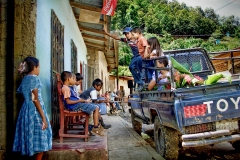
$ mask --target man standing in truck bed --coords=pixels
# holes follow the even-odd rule
[[[113,35],[107,32],[106,28],[103,29],[106,34],[116,40],[119,40],[128,44],[130,47],[132,51],[133,56],[129,66],[130,73],[131,72],[134,79],[134,82],[138,84],[138,90],[142,90],[143,88],[143,83],[141,75],[142,67],[142,57],[140,56],[137,44],[137,42],[132,36],[131,32],[132,28],[130,27],[126,27],[123,32],[126,38],[121,38],[115,35]]]

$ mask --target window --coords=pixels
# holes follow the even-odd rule
[[[52,120],[53,136],[57,135],[58,134],[59,124],[59,118],[58,99],[56,85],[56,73],[61,73],[64,69],[64,27],[60,22],[54,11],[52,9],[51,14],[51,72],[52,70],[51,76],[51,80],[52,80],[51,84],[52,88],[51,87],[52,94],[52,98],[51,96],[52,102]]]
[[[72,73],[75,73],[73,74],[77,73],[77,48],[73,40],[71,40],[71,69]]]

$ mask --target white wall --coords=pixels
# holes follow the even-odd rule
[[[109,75],[109,72],[107,70],[107,64],[108,66],[104,53],[102,51],[98,51],[99,60],[99,64],[97,64],[98,66],[97,65],[99,75],[98,79],[99,77],[103,82],[103,87],[101,91],[100,90],[101,95],[103,93],[105,93],[105,91],[108,91],[108,87],[109,81],[108,83],[109,77],[108,79]]]
[[[51,117],[51,88],[51,48],[51,9],[53,9],[61,23],[64,27],[64,70],[71,70],[71,47],[70,43],[72,38],[77,48],[78,54],[78,70],[79,72],[80,61],[87,63],[86,57],[87,51],[82,37],[78,27],[71,7],[68,0],[37,0],[37,13],[36,46],[36,53],[37,57],[40,61],[41,69],[39,76],[43,85],[42,90],[42,96],[49,115]]]
[[[123,87],[125,91],[125,95],[127,98],[129,94],[130,96],[130,89],[128,87],[128,81],[126,80],[119,79],[119,89],[120,91],[120,86],[124,86]]]

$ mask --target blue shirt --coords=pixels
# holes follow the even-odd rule
[[[70,87],[69,86],[70,90],[70,95],[69,99],[73,101],[79,100],[78,96],[77,98],[77,93]],[[65,98],[64,100],[64,95],[62,95],[63,100],[65,107],[71,110],[77,106],[78,106],[78,103],[74,104],[67,104]]]

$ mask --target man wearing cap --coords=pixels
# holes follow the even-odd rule
[[[137,40],[135,40],[132,36],[131,32],[132,28],[130,27],[126,27],[123,32],[126,38],[121,38],[115,35],[113,35],[107,32],[106,28],[103,28],[104,32],[109,36],[116,40],[120,40],[120,41],[125,43],[129,45],[132,51],[133,56],[129,66],[130,73],[131,72],[134,79],[135,85],[137,82],[138,86],[138,90],[142,90],[143,88],[143,82],[141,77],[142,67],[142,58],[139,53],[137,44]]]

